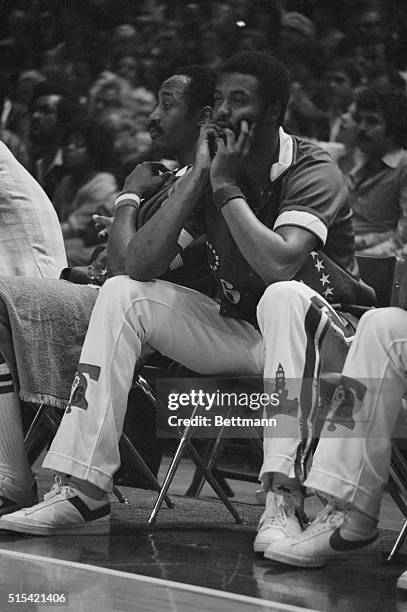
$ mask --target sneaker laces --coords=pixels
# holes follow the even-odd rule
[[[72,488],[64,483],[63,483],[62,479],[58,474],[55,477],[54,483],[50,491],[44,495],[43,502],[47,502],[59,495],[65,499],[71,496],[74,492]]]
[[[276,525],[285,525],[289,517],[295,514],[295,508],[293,494],[286,494],[282,495],[278,493],[274,493],[272,503],[266,503],[266,510],[264,518],[264,522],[269,526]]]
[[[327,527],[339,527],[344,521],[346,517],[346,512],[349,507],[345,504],[334,503],[336,504],[329,504],[318,513],[314,519],[300,537],[304,534],[304,538],[316,534],[322,531]]]

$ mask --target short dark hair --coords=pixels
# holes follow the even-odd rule
[[[61,144],[64,145],[73,134],[81,134],[84,138],[86,146],[92,165],[95,169],[100,171],[105,170],[110,170],[112,166],[112,160],[114,144],[114,137],[110,128],[99,121],[84,118],[80,118],[73,121],[66,126],[62,135]]]
[[[206,66],[193,64],[193,65],[183,66],[176,70],[174,74],[188,76],[190,80],[188,87],[185,93],[188,103],[188,114],[191,115],[195,112],[206,106],[213,106],[216,77],[214,70]]]
[[[407,143],[407,98],[404,92],[397,88],[389,86],[378,88],[364,88],[358,95],[355,101],[357,110],[376,112],[381,112],[386,123],[388,135],[392,137],[395,143],[401,146],[405,147]]]
[[[344,74],[348,77],[351,82],[353,87],[358,86],[362,81],[364,76],[363,72],[357,63],[352,59],[343,58],[339,58],[331,61],[328,65],[324,71],[324,73],[331,72],[339,72]]]
[[[61,97],[57,107],[57,114],[58,124],[62,127],[66,125],[71,121],[78,111],[79,107],[79,103],[72,96],[67,89],[63,87],[58,83],[54,83],[50,81],[44,81],[36,84],[33,90],[29,105],[29,109],[32,114],[35,102],[39,98],[45,96],[57,95]]]
[[[285,65],[275,57],[263,52],[257,51],[245,52],[235,54],[228,59],[221,67],[219,74],[232,73],[237,73],[251,75],[255,77],[259,83],[259,87],[258,92],[264,106],[266,108],[275,103],[280,103],[280,111],[279,122],[282,123],[284,119],[288,102],[290,91],[290,87],[288,71]]]

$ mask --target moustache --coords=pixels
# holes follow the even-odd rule
[[[154,122],[150,122],[147,129],[155,131],[157,133],[163,133],[163,131],[161,127],[157,124]]]

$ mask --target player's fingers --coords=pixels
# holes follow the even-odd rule
[[[230,151],[234,151],[235,147],[236,141],[234,133],[231,129],[227,128],[226,127],[223,131],[226,138],[226,146]]]
[[[248,136],[243,146],[242,156],[247,156],[249,153],[251,145],[253,140],[254,134],[256,128],[256,124],[254,122],[250,127],[249,131]]]
[[[102,227],[110,226],[112,222],[112,218],[105,216],[96,214],[92,214],[92,219],[95,224],[95,225],[99,225]]]
[[[226,150],[226,147],[224,139],[220,136],[217,136],[215,140],[216,144],[216,153],[223,152]]]
[[[250,131],[249,130],[249,125],[247,121],[243,120],[240,125],[240,132],[236,145],[236,149],[241,152],[243,153],[247,140],[248,140]]]

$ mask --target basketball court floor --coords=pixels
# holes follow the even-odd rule
[[[199,500],[188,499],[182,496],[190,481],[193,469],[188,460],[184,460],[171,489],[171,494],[176,505],[174,509],[162,508],[153,531],[147,527],[146,522],[155,497],[155,493],[123,487],[123,492],[129,497],[130,505],[125,506],[112,497],[113,522],[111,536],[56,536],[47,538],[23,536],[4,532],[0,533],[0,610],[24,611],[71,610],[77,612],[128,611],[165,611],[188,612],[194,610],[227,612],[232,611],[298,611],[305,610],[351,612],[387,612],[407,610],[407,601],[396,587],[397,578],[407,567],[407,548],[403,549],[393,564],[343,563],[326,568],[306,571],[268,562],[252,553],[251,545],[258,519],[262,511],[255,498],[256,483],[231,482],[235,495],[233,501],[244,520],[244,525],[237,525],[206,484]],[[404,521],[390,498],[385,496],[381,524],[383,561]],[[49,474],[39,472],[39,485],[43,492],[49,488]],[[319,510],[318,503],[310,498],[307,510],[311,514]]]

